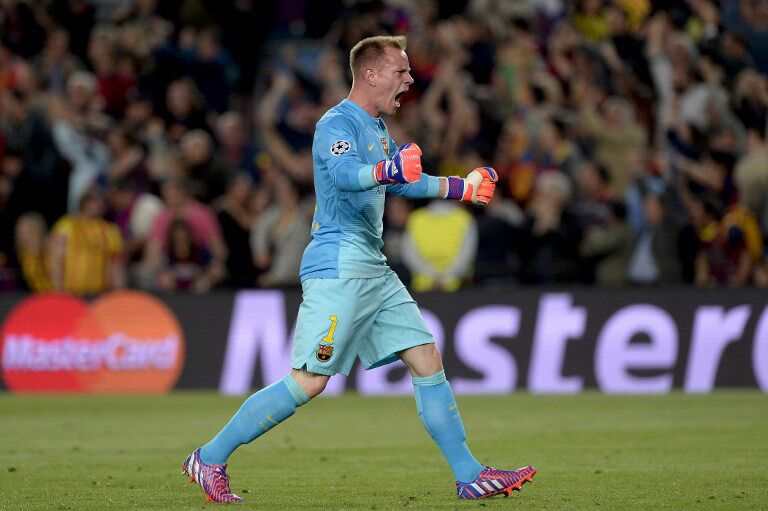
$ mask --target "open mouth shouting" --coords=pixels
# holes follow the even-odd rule
[[[396,94],[394,98],[395,102],[395,107],[398,108],[401,106],[400,101],[401,97],[408,91],[407,87]]]

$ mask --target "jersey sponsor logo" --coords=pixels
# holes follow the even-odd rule
[[[351,144],[347,141],[343,140],[340,140],[333,143],[330,150],[333,155],[338,156],[345,153],[351,148]]]
[[[320,344],[316,352],[316,358],[321,362],[326,362],[330,360],[332,356],[333,352],[333,346]]]
[[[21,302],[8,316],[3,326],[0,341],[0,360],[4,382],[15,392],[131,392],[154,393],[166,392],[173,387],[181,371],[184,355],[183,333],[175,317],[165,305],[153,297],[140,292],[122,291],[105,295],[89,304],[75,297],[56,293],[36,295]]]

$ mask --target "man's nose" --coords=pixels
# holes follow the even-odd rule
[[[411,74],[409,73],[407,73],[405,83],[409,85],[409,86],[414,83],[414,80]]]

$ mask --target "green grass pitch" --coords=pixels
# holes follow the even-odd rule
[[[540,472],[519,494],[473,502],[456,500],[450,470],[420,424],[411,398],[364,398],[354,395],[315,400],[277,429],[236,452],[229,461],[233,490],[249,501],[240,508],[262,509],[461,510],[477,509],[768,509],[768,396],[755,391],[721,391],[712,395],[647,397],[605,396],[593,392],[575,396],[534,396],[523,393],[500,397],[459,397],[459,401],[471,449],[482,463],[503,468],[532,463]],[[0,510],[211,509],[199,488],[187,483],[179,471],[186,454],[213,435],[242,401],[209,393],[180,392],[161,397],[118,396],[104,397],[19,397],[0,393]]]

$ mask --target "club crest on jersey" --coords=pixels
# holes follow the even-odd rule
[[[340,140],[333,143],[330,150],[333,155],[338,156],[346,152],[351,148],[351,144],[347,141],[343,140]]]
[[[388,142],[387,138],[382,137],[381,140],[382,147],[385,155],[388,160],[389,158],[389,151]]]
[[[316,352],[316,358],[321,362],[326,362],[330,360],[332,356],[333,352],[333,346],[320,344]]]

